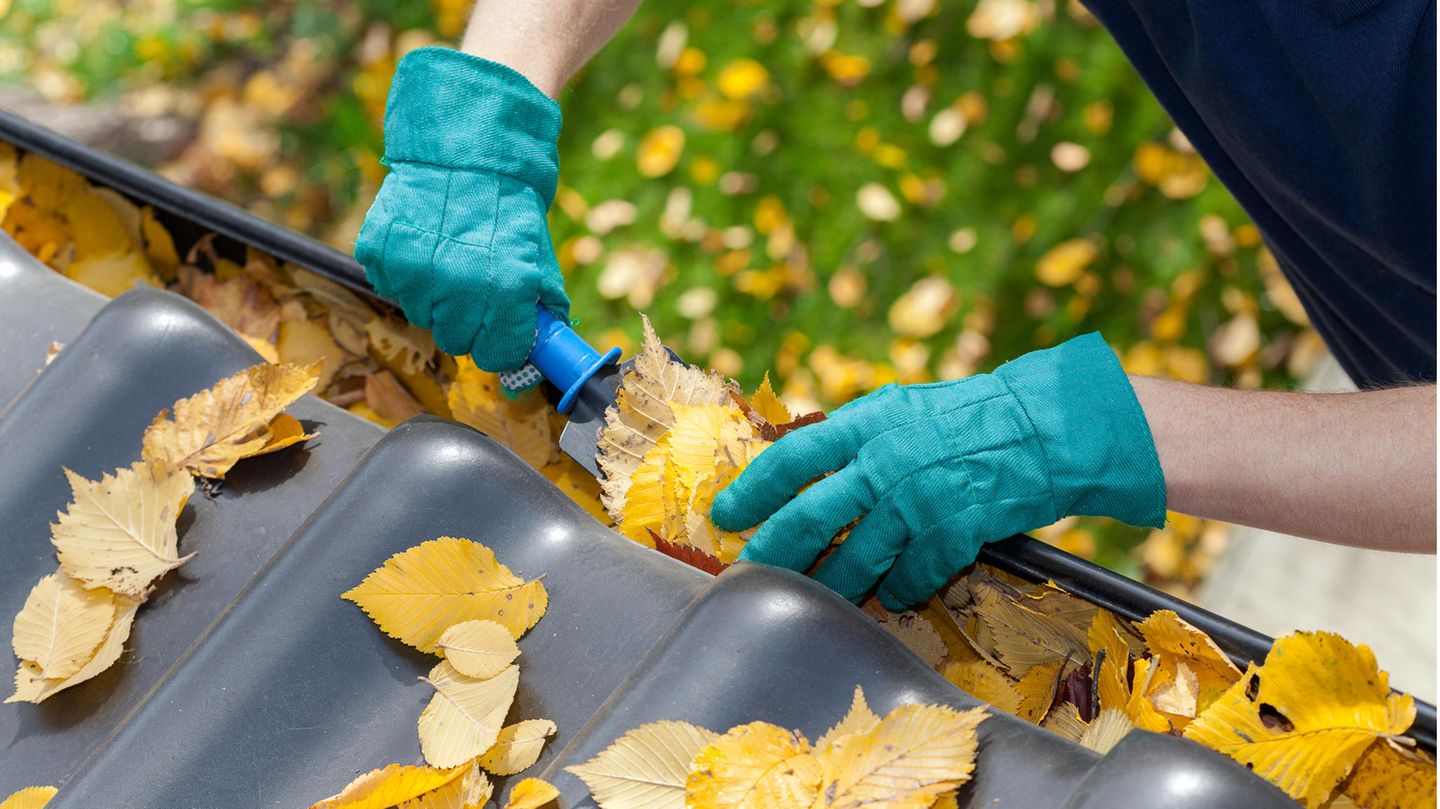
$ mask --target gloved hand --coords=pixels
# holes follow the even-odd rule
[[[385,164],[391,169],[365,219],[354,252],[378,294],[399,303],[409,321],[431,330],[438,348],[452,355],[470,354],[479,367],[496,373],[523,367],[537,335],[537,300],[564,320],[570,309],[548,230],[546,215],[557,188],[560,107],[521,75],[508,67],[454,50],[428,46],[406,54],[397,67],[385,112]]]
[[[767,449],[714,501],[712,520],[723,529],[740,530],[766,520],[739,558],[799,570],[809,568],[841,528],[864,516],[814,577],[849,599],[858,600],[879,581],[878,598],[892,612],[922,602],[973,560],[982,544],[1046,525],[1071,514],[1110,516],[1132,524],[1159,527],[1165,520],[1165,484],[1146,418],[1117,359],[1099,335],[1092,333],[1006,363],[993,373],[953,382],[904,386],[888,385],[833,412],[827,420],[792,432]],[[792,498],[806,483],[834,471]]]

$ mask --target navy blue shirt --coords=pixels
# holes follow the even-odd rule
[[[1317,329],[1352,379],[1362,388],[1436,379],[1436,34],[1433,2],[1410,0],[1086,0],[1189,140],[1258,226]]]

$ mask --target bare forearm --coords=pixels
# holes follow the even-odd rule
[[[1152,430],[1165,478],[1171,510],[1359,547],[1434,553],[1436,540],[1436,398],[1434,386],[1335,394],[1235,391],[1133,376],[1132,382]]]
[[[480,0],[474,8],[461,48],[465,52],[501,63],[521,73],[546,94],[556,98],[565,84],[625,23],[639,5],[639,0]]]

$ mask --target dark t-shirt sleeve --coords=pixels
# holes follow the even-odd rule
[[[1363,387],[1435,379],[1436,259],[1435,19],[1433,2],[1380,0],[1086,0],[1090,9],[1105,25],[1186,136],[1257,224],[1317,328],[1350,376]]]

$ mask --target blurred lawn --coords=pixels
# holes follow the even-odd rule
[[[1102,28],[1075,2],[890,0],[742,3],[702,0],[673,17],[674,4],[649,3],[564,94],[562,182],[551,226],[582,331],[596,342],[635,345],[640,309],[689,361],[713,366],[753,387],[768,370],[786,399],[801,409],[829,408],[883,384],[961,377],[1083,332],[1101,330],[1133,371],[1243,387],[1288,386],[1320,355],[1320,344],[1242,210],[1204,168]],[[177,159],[157,170],[348,250],[382,174],[380,118],[396,56],[415,46],[456,41],[468,12],[466,2],[312,2],[15,0],[0,30],[0,77],[58,100],[115,99],[140,116],[175,114],[198,121],[198,136]],[[1052,528],[1046,537],[1116,568],[1166,582],[1195,580],[1223,541],[1198,521],[1182,520],[1131,554],[1145,532],[1090,519]]]

